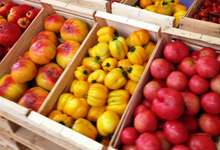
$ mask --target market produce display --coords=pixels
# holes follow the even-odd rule
[[[150,72],[151,78],[144,86],[142,90],[143,96],[143,100],[134,109],[133,114],[134,118],[131,124],[123,129],[120,134],[120,139],[123,144],[122,150],[139,149],[143,150],[148,149],[163,150],[192,149],[217,150],[214,139],[220,135],[220,93],[219,89],[220,77],[219,73],[220,63],[219,59],[220,57],[216,50],[210,47],[204,47],[198,50],[191,51],[188,45],[181,41],[173,41],[165,45],[162,52],[163,56],[156,58],[151,62],[149,70]]]
[[[146,65],[155,47],[156,43],[152,42],[148,31],[144,29],[133,31],[127,38],[119,35],[118,30],[112,26],[102,26],[96,33],[97,37],[97,44],[96,44],[88,49],[88,54],[83,58],[80,66],[76,67],[75,76],[69,88],[69,92],[62,93],[59,97],[57,102],[56,109],[51,111],[48,116],[51,119],[62,124],[92,139],[107,145],[109,142],[129,102],[144,71]],[[61,118],[63,115],[63,121]]]
[[[187,11],[187,7],[181,4],[180,5],[180,0],[139,0],[137,5],[135,7],[147,10],[148,11],[154,12],[160,14],[170,16],[172,16],[176,18],[175,23],[175,25],[177,25],[182,17],[184,16]]]
[[[31,23],[32,21],[37,15],[40,11],[42,9],[38,9],[31,6],[27,4],[17,4],[11,1],[2,1],[0,4],[0,62],[8,52],[10,49],[19,38],[22,34],[28,27]]]
[[[215,23],[216,23],[220,24],[220,1],[214,0],[205,0],[201,5],[199,8],[199,9],[192,17],[195,19],[197,19],[210,22]]]
[[[65,19],[60,15],[56,14],[52,14],[47,17],[44,22],[44,30],[39,33],[33,38],[30,46],[28,51],[24,52],[12,66],[10,74],[5,74],[0,80],[0,96],[12,101],[17,102],[18,104],[31,109],[34,111],[38,111],[38,110],[62,74],[64,70],[68,65],[70,63],[81,44],[87,35],[89,31],[87,24],[83,21],[73,18]]]

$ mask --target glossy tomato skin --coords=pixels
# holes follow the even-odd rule
[[[17,20],[22,17],[25,17],[26,16],[26,12],[23,8],[18,6],[15,6],[11,8],[7,17],[8,21],[12,23],[17,23]]]
[[[209,134],[205,133],[195,132],[197,133],[194,133],[190,134],[188,139],[186,143],[186,144],[190,149],[195,150],[216,150],[216,147],[214,142]]]
[[[166,80],[166,84],[168,88],[169,87],[177,89],[178,91],[182,91],[187,88],[188,83],[188,79],[186,75],[180,71],[172,71],[168,76]]]
[[[149,110],[149,108],[143,104],[140,104],[136,106],[134,110],[134,116],[135,116],[140,112],[144,110]]]
[[[6,19],[7,15],[7,13],[11,8],[13,6],[7,3],[5,5],[2,1],[0,4],[0,15],[5,17]]]
[[[199,57],[201,58],[197,59],[196,63],[196,67],[195,67],[198,74],[202,77],[207,78],[211,78],[215,76],[219,73],[220,66],[217,60],[211,56],[202,56],[204,57]]]
[[[153,132],[158,128],[158,119],[155,113],[151,110],[144,110],[140,112],[135,116],[134,121],[134,126],[135,128],[139,133],[150,132],[152,133]]]
[[[152,102],[146,99],[145,99],[143,100],[142,100],[141,104],[145,105],[148,109],[151,109],[152,103]]]
[[[216,58],[218,54],[217,54],[216,50],[210,47],[206,47],[202,48],[199,52],[199,57],[208,56],[206,55],[211,56],[215,58]]]
[[[185,103],[185,109],[184,114],[187,115],[196,115],[200,110],[200,98],[195,94],[191,92],[187,91],[182,91],[184,92],[181,92],[182,97],[183,96]]]
[[[171,42],[165,45],[163,53],[166,60],[167,60],[172,63],[175,63],[176,64],[181,62],[183,58],[188,57],[190,55],[190,51],[188,46],[183,42],[179,41],[173,41],[175,42]]]
[[[138,150],[162,150],[162,144],[160,140],[157,136],[152,133],[144,132],[146,133],[141,134],[138,138],[135,143]]]
[[[195,115],[191,116],[186,115],[182,115],[179,119],[180,121],[184,123],[187,128],[189,133],[193,133],[197,131],[198,129],[198,123],[197,119]]]
[[[163,150],[170,150],[171,146],[171,144],[166,138],[163,130],[158,130],[154,132],[154,133],[160,140],[161,141]]]
[[[205,0],[204,5],[206,7],[211,7],[213,3],[211,3],[213,2],[209,0]]]
[[[210,79],[210,87],[212,91],[217,93],[220,94],[220,74],[219,74],[214,77]]]
[[[198,122],[199,126],[202,131],[209,134],[214,137],[219,135],[220,133],[220,116],[216,115],[208,114],[209,113],[204,113],[199,117]]]
[[[195,67],[196,59],[195,59],[191,57],[187,57],[183,59],[180,63],[180,67],[182,72],[189,77],[193,76],[193,75],[197,74]]]
[[[197,74],[193,76],[189,79],[188,85],[189,89],[189,90],[195,94],[201,95],[205,93],[209,90],[209,81],[205,78],[201,77],[201,76]]]
[[[165,122],[163,128],[165,136],[170,143],[175,144],[182,144],[186,142],[188,138],[189,134],[188,130],[183,122],[182,122],[178,120],[170,120]]]
[[[179,145],[175,145],[170,149],[173,150],[190,150],[190,148],[182,144],[177,144]]]
[[[220,94],[219,94],[215,92],[209,92],[205,94],[204,94],[201,99],[201,106],[205,112],[209,113],[210,114],[220,114]]]
[[[161,118],[167,120],[174,120],[178,118],[184,113],[185,103],[183,98],[180,92],[177,90],[173,88],[166,88],[166,87],[160,89],[157,94],[157,98],[154,99],[152,103],[152,110]]]
[[[201,52],[197,51],[193,51],[190,55],[190,57],[196,60],[200,57],[199,54]]]
[[[151,81],[147,83],[146,83],[143,89],[143,94],[146,99],[150,101],[154,101],[152,100],[157,97],[157,94],[158,90],[162,88],[160,84],[156,81]]]
[[[137,139],[138,135],[138,133],[135,128],[130,126],[131,127],[127,127],[123,129],[120,135],[121,140],[123,144],[127,145],[131,145],[134,144],[136,139]]]
[[[124,145],[121,150],[138,150],[135,144],[131,145]]]

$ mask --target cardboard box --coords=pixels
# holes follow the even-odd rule
[[[191,51],[194,51],[199,50],[203,47],[211,47],[217,50],[219,52],[220,48],[219,38],[217,38],[200,34],[187,31],[171,27],[163,27],[161,31],[162,37],[162,39],[160,43],[155,49],[156,49],[151,61],[157,58],[162,58],[163,53],[163,49],[166,44],[173,41],[178,40],[185,42],[189,47]],[[121,122],[120,127],[118,130],[117,135],[114,140],[109,146],[113,148],[120,149],[123,144],[122,143],[120,139],[120,134],[124,128],[129,127],[127,126],[132,126],[134,119],[134,111],[135,107],[141,103],[144,98],[143,94],[143,90],[144,86],[147,82],[149,82],[152,77],[149,70],[150,62],[148,66],[147,66],[145,75],[140,82],[139,86],[138,87],[137,92],[135,96],[135,101],[133,101],[128,105],[124,116],[123,117],[123,122]],[[220,142],[219,137],[214,138],[218,150],[220,149]]]
[[[207,21],[198,20],[193,18],[193,16],[194,14],[199,12],[200,11],[200,7],[204,2],[206,0],[199,0],[195,2],[193,7],[188,11],[187,12],[185,16],[181,19],[179,23],[178,28],[189,31],[203,34],[220,38],[220,31],[219,33],[220,24],[216,23],[212,23]]]
[[[84,57],[87,55],[88,49],[92,47],[98,43],[96,33],[101,27],[106,26],[112,26],[116,28],[121,36],[128,37],[131,33],[140,29],[146,29],[149,33],[152,41],[156,43],[160,42],[160,27],[156,25],[151,24],[142,22],[127,18],[100,11],[97,11],[95,15],[96,23],[89,34],[88,38],[86,38],[86,42],[81,47],[77,54],[77,59],[72,60],[71,64],[69,65],[68,69],[65,70],[63,75],[60,79],[58,84],[54,88],[53,93],[48,97],[47,102],[43,104],[39,111],[40,115],[34,112],[29,113],[28,119],[37,122],[42,125],[45,130],[51,130],[55,132],[60,136],[67,141],[74,144],[78,147],[84,149],[98,150],[99,149],[106,149],[106,146],[99,143],[82,135],[78,136],[80,134],[64,126],[56,125],[56,126],[51,124],[59,124],[51,120],[47,117],[51,111],[55,109],[57,104],[57,101],[60,95],[65,92],[69,92],[70,86],[72,82],[75,78],[74,73],[76,67],[80,66]],[[134,101],[136,97],[132,96],[130,102]],[[119,123],[118,127],[122,126]],[[116,131],[114,134],[117,135]]]
[[[174,27],[175,25],[175,17],[171,16],[163,15],[157,13],[134,7],[133,8],[134,4],[138,4],[139,1],[137,0],[131,0],[123,4],[119,3],[113,3],[112,6],[112,14],[115,14],[133,19],[158,25],[163,26],[167,26]],[[180,4],[182,4],[186,6],[188,10],[187,11],[193,6],[196,0],[180,0]]]

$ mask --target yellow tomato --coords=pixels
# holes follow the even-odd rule
[[[145,8],[148,6],[153,4],[152,0],[140,0],[139,3],[140,7],[144,9]]]

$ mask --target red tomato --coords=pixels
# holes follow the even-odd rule
[[[212,9],[212,7],[208,7],[203,10],[205,11],[209,14]]]
[[[212,91],[217,93],[220,94],[220,74],[219,74],[214,77],[210,79],[210,87]]]
[[[202,131],[209,134],[214,137],[214,136],[218,136],[220,133],[220,116],[218,115],[214,115],[206,113],[204,113],[199,117],[198,122],[199,126]]]
[[[136,144],[135,143],[136,138],[137,140],[138,134],[138,133],[134,127],[127,127],[123,129],[120,135],[120,138],[123,144],[128,145]]]
[[[158,59],[153,60],[150,66],[150,72],[153,77],[157,79],[164,79],[168,76],[171,71],[170,63],[165,59],[161,58],[156,58]]]
[[[136,106],[134,110],[134,116],[135,116],[140,112],[144,110],[149,110],[149,108],[143,104],[140,104]]]
[[[2,46],[0,44],[0,57],[1,59],[4,55],[4,50]]]
[[[181,144],[186,142],[188,138],[189,134],[188,130],[183,122],[182,122],[178,120],[169,120],[171,121],[166,121],[164,124],[163,128],[165,136],[168,141],[173,144]]]
[[[199,15],[198,14],[194,14],[193,17],[195,19],[200,19]]]
[[[23,8],[18,6],[15,6],[11,8],[8,14],[7,19],[9,22],[13,23],[17,23],[17,20],[22,17],[25,17],[26,13],[26,12]]]
[[[23,31],[27,29],[31,23],[31,20],[26,17],[22,17],[18,19],[17,23]]]
[[[174,88],[178,90],[178,91],[182,91],[187,88],[188,83],[188,79],[186,75],[180,71],[172,71],[168,76],[166,80],[166,83],[167,87]]]
[[[27,4],[21,4],[18,6],[22,8],[27,12],[33,9],[33,7]]]
[[[124,145],[122,148],[122,150],[137,150],[137,148],[135,144],[131,145]]]
[[[220,114],[220,94],[219,94],[215,92],[207,92],[209,93],[204,94],[201,99],[201,106],[205,112],[209,113],[210,114]]]
[[[9,51],[10,51],[11,47],[6,47],[5,45],[4,50],[4,56],[6,56]]]
[[[26,13],[26,17],[32,20],[37,16],[41,9],[36,9],[38,8],[34,9],[33,9],[29,11]]]
[[[161,118],[167,120],[174,120],[178,118],[184,113],[185,103],[183,98],[180,92],[177,90],[173,88],[162,88],[158,91],[157,96],[158,97],[154,99],[152,103],[152,108],[157,115]]]
[[[141,104],[145,105],[148,109],[151,109],[152,102],[147,100],[148,99],[143,99],[145,100],[142,100]]]
[[[161,79],[152,78],[151,81],[157,81],[161,86],[162,87],[166,87],[166,81]]]
[[[205,17],[202,17],[201,20],[203,21],[207,21],[209,20]]]
[[[183,115],[178,119],[182,122],[183,122],[188,130],[189,133],[192,133],[197,131],[198,129],[198,122],[197,118],[193,115],[194,116]]]
[[[201,133],[197,132],[198,133],[194,133],[190,134],[186,144],[190,149],[195,150],[216,150],[216,147],[214,142],[209,134],[205,133]]]
[[[216,8],[211,10],[213,11],[211,12],[218,14],[220,14],[220,8]]]
[[[208,91],[209,87],[209,81],[205,78],[204,78],[199,75],[195,75],[193,76],[189,79],[188,86],[190,91],[194,93],[199,95],[203,94]]]
[[[180,67],[182,72],[189,77],[193,76],[193,75],[197,74],[195,67],[196,59],[195,59],[191,57],[187,57],[183,59],[180,63]]]
[[[213,3],[211,3],[213,2],[209,0],[205,0],[204,5],[206,7],[211,7]]]
[[[162,144],[160,140],[157,136],[152,133],[150,133],[146,132],[146,133],[141,134],[136,141],[136,143],[135,143],[138,150],[162,150]]]
[[[190,54],[190,58],[191,56],[192,58],[197,60],[199,57],[199,51],[194,51]]]
[[[157,97],[157,94],[158,90],[162,88],[160,84],[156,81],[151,81],[147,83],[146,83],[143,89],[143,94],[146,99],[150,101],[154,101],[152,100]]]
[[[0,22],[0,40],[1,38],[0,43],[1,45],[9,47],[12,47],[16,41],[17,41],[20,36],[21,36],[22,32],[19,26],[16,24],[8,22]]]
[[[207,78],[211,78],[215,76],[219,73],[220,67],[220,66],[217,60],[211,56],[202,56],[204,57],[199,57],[201,58],[197,59],[196,63],[196,67],[195,68],[198,74],[202,77]]]
[[[156,115],[153,111],[149,110],[144,110],[140,112],[135,116],[134,121],[134,126],[135,128],[139,133],[150,132],[152,133],[153,132],[157,129],[158,125],[158,119]]]
[[[184,42],[180,41],[174,41],[176,42],[171,42],[165,45],[163,53],[166,60],[167,60],[172,63],[175,63],[176,64],[181,62],[183,58],[188,57],[190,55],[190,51],[189,48]]]
[[[199,17],[201,18],[205,18],[208,13],[205,11],[202,10],[198,12]]]
[[[219,53],[217,57],[216,58],[216,59],[219,63],[220,65],[220,54]]]
[[[199,52],[198,50],[199,53],[199,57],[208,56],[206,55],[211,56],[215,58],[216,58],[218,54],[217,54],[216,50],[210,47],[206,47],[202,48]]]
[[[162,149],[165,150],[170,150],[171,146],[171,144],[166,138],[163,130],[158,130],[153,133],[160,139],[160,140],[162,144]]]
[[[6,17],[7,17],[7,12],[12,8],[10,7],[14,7],[8,3],[4,4],[6,3],[1,2],[0,5],[0,15]]]
[[[214,23],[217,23],[218,22],[218,18],[216,17],[214,17],[212,18]]]
[[[200,110],[200,101],[199,97],[195,94],[191,92],[181,92],[182,95],[184,99],[185,103],[185,108],[186,108],[184,112],[185,115],[196,115]]]
[[[173,150],[190,150],[190,148],[182,144],[177,144],[179,145],[175,145],[170,149]]]
[[[213,2],[212,5],[212,7],[218,7],[219,3],[218,5],[218,2]]]

